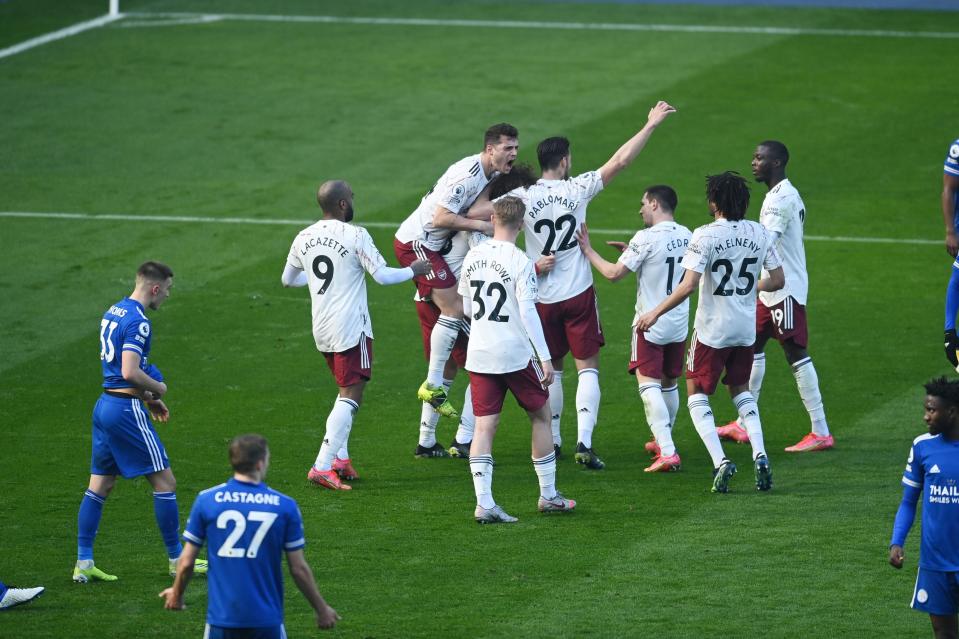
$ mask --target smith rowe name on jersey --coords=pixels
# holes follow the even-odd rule
[[[504,284],[513,280],[506,265],[499,263],[495,260],[488,260],[484,259],[472,263],[467,269],[465,275],[468,279],[476,270],[489,268],[497,274]]]

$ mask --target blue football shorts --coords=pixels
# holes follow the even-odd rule
[[[959,573],[939,571],[919,568],[911,608],[931,614],[943,616],[956,615],[959,610]]]
[[[203,639],[287,639],[284,625],[255,628],[231,628],[206,624],[204,632]]]
[[[121,475],[127,479],[157,472],[169,467],[169,460],[150,419],[149,414],[141,401],[136,397],[124,398],[102,394],[95,405],[92,418],[92,440],[91,475]]]

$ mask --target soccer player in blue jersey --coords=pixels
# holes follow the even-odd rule
[[[922,529],[918,574],[911,607],[929,613],[935,636],[939,639],[959,637],[958,617],[959,607],[959,381],[939,377],[925,384],[926,391],[924,419],[930,433],[918,436],[913,442],[902,479],[904,489],[902,501],[896,515],[889,553],[889,564],[898,569],[902,568],[904,560],[903,547],[915,517],[917,502],[922,499]]]
[[[943,188],[941,198],[942,210],[946,233],[946,250],[954,259],[959,251],[959,137],[950,146],[943,166]],[[951,277],[947,288],[945,322],[945,353],[951,364],[959,370],[959,339],[956,332],[956,318],[959,311],[959,258],[952,264]]]
[[[235,437],[229,445],[229,458],[235,474],[229,481],[201,492],[194,503],[183,536],[186,542],[173,585],[160,593],[168,610],[183,609],[183,594],[194,571],[194,561],[204,541],[208,542],[211,567],[208,588],[208,608],[204,639],[285,639],[283,581],[281,558],[284,550],[293,580],[314,609],[317,627],[326,629],[333,627],[340,617],[324,600],[316,586],[312,572],[304,557],[305,542],[302,519],[297,503],[293,499],[270,488],[264,482],[269,464],[268,442],[260,435],[249,434]]]
[[[91,472],[89,484],[81,502],[78,515],[77,561],[73,574],[73,581],[85,583],[95,580],[114,581],[118,578],[94,566],[93,547],[105,501],[115,485],[118,474],[128,479],[143,476],[152,484],[156,519],[168,555],[170,575],[174,573],[182,548],[179,538],[179,518],[175,492],[176,484],[165,450],[149,417],[167,423],[170,413],[162,398],[167,393],[167,386],[158,368],[148,362],[152,339],[152,326],[145,309],[157,310],[171,293],[173,272],[167,265],[149,260],[137,269],[135,289],[130,295],[112,305],[104,314],[100,323],[100,355],[103,377],[103,391],[93,410]],[[206,572],[204,561],[197,572]]]

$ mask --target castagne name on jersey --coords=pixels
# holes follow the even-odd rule
[[[484,269],[488,268],[494,271],[501,279],[504,283],[511,281],[511,277],[506,266],[494,260],[487,260],[483,259],[470,264],[466,271],[466,277],[471,276],[473,272],[479,269]]]
[[[264,504],[279,506],[280,502],[279,495],[260,493],[252,493],[233,491],[217,491],[214,495],[214,500],[218,503],[241,503]]]
[[[302,256],[307,255],[309,249],[320,246],[330,247],[340,255],[340,257],[345,257],[349,254],[349,250],[333,238],[327,237],[309,237],[304,242],[300,252]]]

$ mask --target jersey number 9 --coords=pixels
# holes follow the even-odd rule
[[[312,269],[315,276],[323,283],[317,292],[318,296],[324,294],[329,287],[332,281],[334,273],[334,267],[331,259],[324,255],[319,255],[314,260],[312,264]]]

